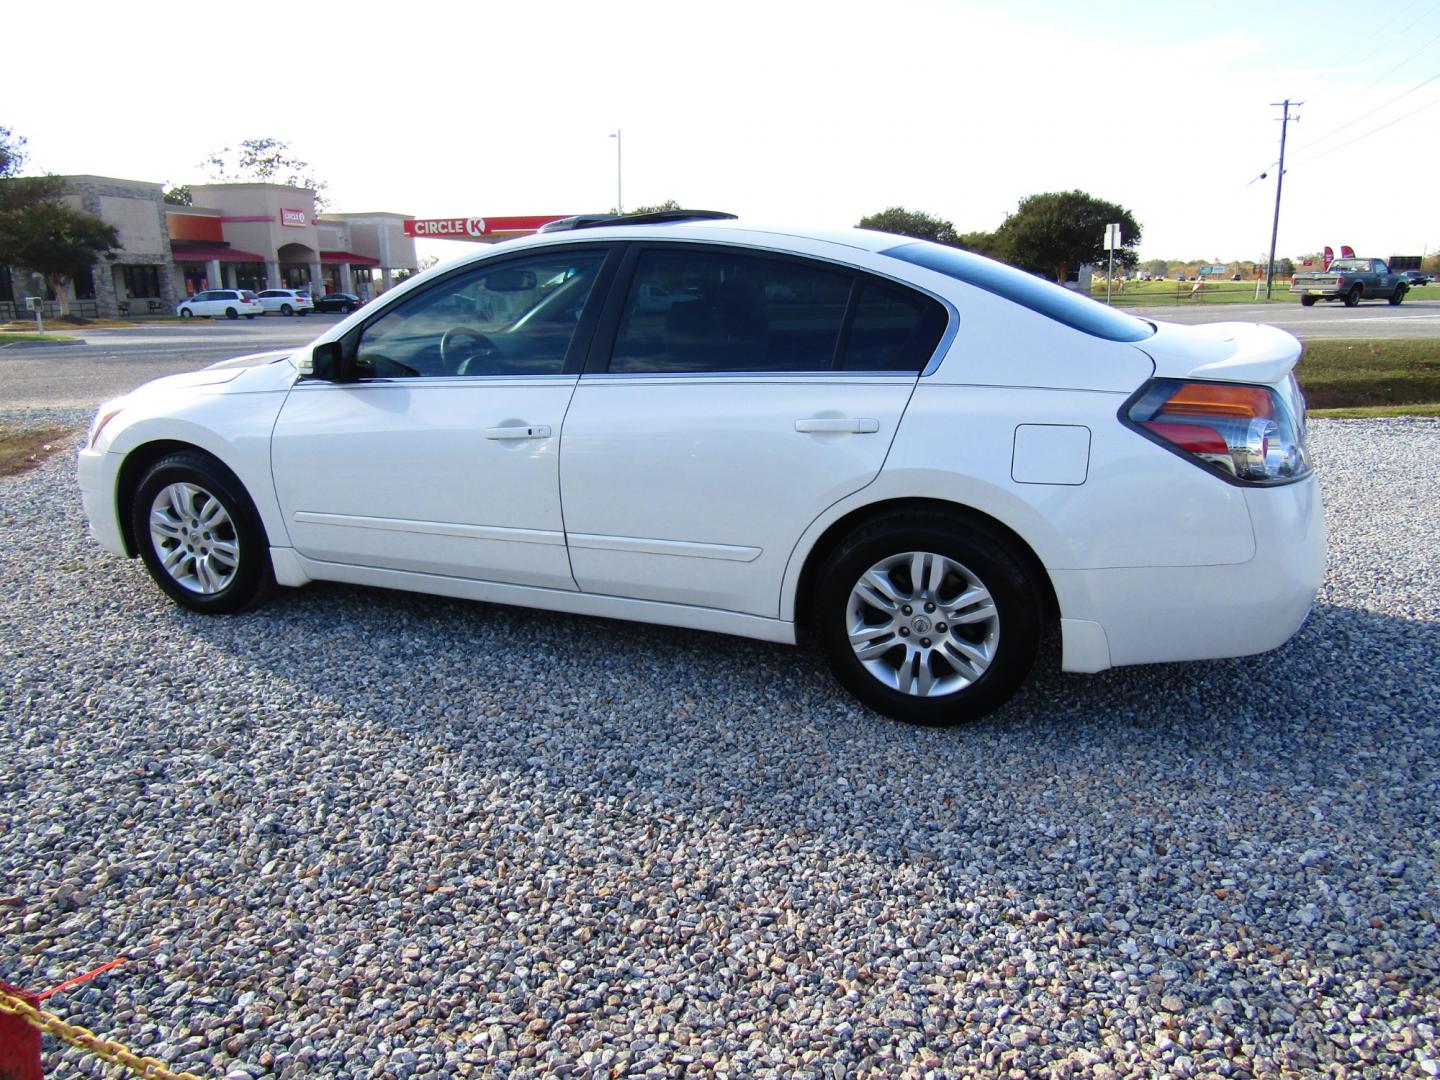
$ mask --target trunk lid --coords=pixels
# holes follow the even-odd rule
[[[1194,325],[1155,322],[1156,334],[1133,346],[1150,357],[1155,364],[1155,377],[1242,382],[1277,386],[1286,381],[1301,354],[1302,344],[1297,338],[1280,328],[1262,324],[1234,322]]]

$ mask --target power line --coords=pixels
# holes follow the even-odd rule
[[[1311,145],[1317,144],[1367,118],[1440,78],[1439,72],[1398,95],[1315,139]],[[1440,41],[1440,37],[1436,37],[1435,41]]]
[[[1300,162],[1298,166],[1302,167],[1314,162],[1348,147],[1419,113],[1440,104],[1440,97],[1422,106],[1358,136],[1348,141]]]

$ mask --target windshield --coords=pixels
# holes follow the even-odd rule
[[[1155,331],[1153,325],[1016,268],[961,250],[926,241],[915,241],[884,250],[882,254],[936,271],[1017,304],[1069,327],[1106,340],[1132,342],[1149,338]]]

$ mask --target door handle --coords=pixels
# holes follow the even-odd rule
[[[552,433],[549,425],[510,425],[485,429],[485,437],[490,440],[543,439],[550,438]]]
[[[796,432],[809,433],[876,433],[879,429],[878,420],[871,418],[807,418],[796,420],[794,425]]]

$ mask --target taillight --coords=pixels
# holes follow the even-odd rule
[[[1293,415],[1286,401],[1269,386],[1156,378],[1141,389],[1120,414],[1127,424],[1154,442],[1233,482],[1263,485],[1285,484],[1308,475],[1311,470],[1304,442],[1303,419]]]

